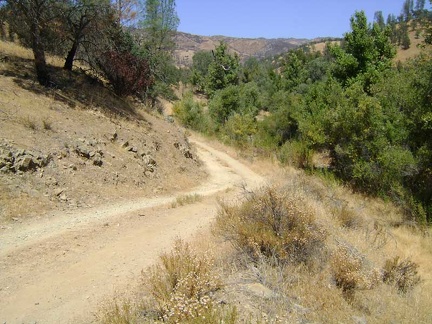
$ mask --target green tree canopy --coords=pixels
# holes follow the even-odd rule
[[[209,66],[208,71],[207,84],[206,91],[211,97],[215,91],[223,89],[230,85],[237,85],[239,81],[239,58],[237,54],[232,55],[228,53],[227,43],[221,42],[217,48],[213,52],[213,60]]]
[[[345,34],[343,45],[330,45],[329,49],[335,60],[335,64],[334,75],[345,85],[352,83],[356,78],[361,77],[366,88],[375,81],[377,74],[391,67],[392,58],[395,56],[395,50],[390,41],[390,28],[383,29],[376,23],[372,25],[368,24],[366,15],[364,11],[360,11],[355,13],[351,20],[351,27],[352,31]]]

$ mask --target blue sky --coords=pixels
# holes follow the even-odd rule
[[[180,19],[179,31],[205,36],[220,35],[238,37],[245,37],[286,38],[293,37],[297,38],[334,37],[342,37],[344,33],[350,31],[350,18],[356,10],[364,10],[371,21],[375,12],[379,10],[383,12],[385,20],[389,14],[399,15],[405,0],[176,0],[177,13]]]

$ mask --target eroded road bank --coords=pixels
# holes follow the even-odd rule
[[[217,212],[216,194],[230,188],[235,189],[229,192],[235,194],[243,184],[249,188],[263,185],[263,178],[243,164],[223,152],[219,151],[200,141],[192,139],[198,150],[199,157],[206,166],[209,177],[202,185],[187,192],[180,192],[175,195],[136,200],[124,203],[83,210],[67,214],[57,214],[39,221],[21,225],[0,233],[0,323],[87,323],[93,319],[92,314],[103,299],[114,294],[116,289],[121,289],[138,279],[142,269],[154,263],[162,251],[169,249],[176,238],[188,239],[200,229],[207,229]],[[205,198],[200,202],[176,208],[170,205],[179,195],[198,194]]]

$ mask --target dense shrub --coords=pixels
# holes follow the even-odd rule
[[[330,261],[330,265],[336,285],[336,286],[342,290],[343,297],[349,302],[353,302],[356,290],[372,289],[379,282],[380,274],[377,269],[367,269],[364,257],[354,250],[346,246],[341,246],[332,253]]]
[[[210,128],[209,116],[204,113],[202,104],[194,100],[192,92],[187,92],[182,100],[176,102],[173,107],[173,111],[176,117],[177,117],[181,124],[188,128],[203,132],[209,132]]]
[[[247,147],[248,145],[252,145],[254,136],[256,132],[256,124],[253,117],[249,115],[241,115],[236,113],[229,117],[229,118],[221,130],[222,137],[224,141],[230,144],[240,147]]]
[[[157,313],[155,320],[171,323],[218,323],[222,322],[229,323],[235,323],[235,310],[231,309],[226,312],[212,299],[212,293],[220,288],[220,281],[217,275],[213,274],[213,262],[211,257],[202,255],[196,252],[186,243],[180,240],[177,240],[172,251],[164,254],[160,258],[161,262],[143,273],[145,283],[149,288]]]
[[[309,148],[305,142],[301,141],[293,140],[295,141],[288,141],[281,147],[278,155],[279,159],[283,164],[287,164],[299,168],[310,169],[312,166],[312,159],[313,151]]]
[[[393,285],[397,288],[400,293],[405,293],[414,288],[421,280],[417,270],[419,265],[415,263],[408,259],[404,260],[400,260],[399,256],[395,258],[386,260],[383,270],[383,281],[388,284]]]
[[[326,235],[325,231],[316,223],[314,212],[300,196],[286,194],[274,187],[268,187],[255,192],[249,193],[245,202],[239,206],[232,206],[222,203],[217,218],[217,228],[236,248],[245,253],[255,261],[264,258],[273,263],[310,263],[322,251]]]
[[[209,103],[209,113],[212,118],[216,123],[218,125],[222,125],[228,120],[229,116],[236,112],[240,111],[241,103],[239,90],[238,86],[231,85],[221,90],[216,91],[213,97]]]
[[[136,95],[144,92],[154,83],[148,63],[143,59],[139,58],[128,52],[107,51],[101,55],[101,56],[98,60],[98,66],[112,86],[115,93],[119,96],[124,97],[130,95]]]

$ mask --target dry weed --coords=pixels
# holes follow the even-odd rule
[[[187,195],[183,195],[176,198],[176,200],[171,203],[171,207],[174,208],[190,204],[201,201],[203,197],[201,195],[197,194],[191,194]]]
[[[143,273],[145,283],[148,287],[153,299],[158,315],[158,320],[175,323],[195,319],[200,319],[204,320],[206,316],[210,316],[216,312],[218,307],[212,299],[213,292],[220,288],[220,279],[212,272],[213,260],[210,256],[199,255],[186,243],[180,240],[177,240],[173,249],[170,253],[166,253],[161,256],[161,263],[152,267],[147,271]]]
[[[37,129],[37,126],[35,120],[31,119],[30,116],[25,117],[21,118],[21,124],[25,127],[33,131]]]
[[[353,249],[346,246],[342,246],[332,253],[330,265],[337,288],[341,288],[343,296],[349,303],[353,302],[355,293],[356,290],[371,289],[380,281],[380,272],[376,269],[367,269],[364,256],[362,256]]]
[[[333,208],[333,214],[334,216],[342,227],[352,229],[356,229],[362,226],[363,220],[359,214],[352,208],[350,208],[345,204],[341,205],[343,206]]]
[[[95,318],[98,323],[109,324],[123,324],[138,323],[140,315],[139,309],[141,308],[134,304],[134,302],[128,299],[120,299],[116,298],[102,306],[99,311],[95,313]]]
[[[326,235],[325,231],[316,224],[314,212],[306,203],[303,197],[284,193],[274,187],[268,187],[248,194],[247,200],[241,206],[229,206],[221,202],[221,208],[216,220],[216,227],[219,232],[230,241],[235,247],[244,252],[256,261],[263,257],[276,264],[289,262],[306,263],[312,260],[315,255],[322,252]]]
[[[383,281],[388,284],[397,286],[398,292],[405,293],[414,288],[421,280],[417,270],[419,266],[415,263],[408,259],[402,260],[397,256],[392,259],[388,259],[385,263],[383,270]]]
[[[52,121],[50,119],[46,118],[42,120],[43,129],[46,130],[52,130]]]

